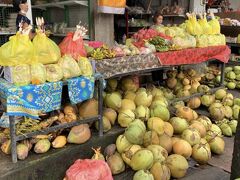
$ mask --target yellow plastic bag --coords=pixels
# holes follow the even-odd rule
[[[31,80],[32,84],[33,84],[37,85],[42,84],[46,82],[46,69],[44,65],[40,63],[34,63],[36,64],[32,64],[31,67]]]
[[[44,64],[47,64],[56,63],[61,56],[60,50],[56,43],[50,39],[43,33],[37,33],[33,41],[34,53],[35,58],[36,62]]]
[[[222,33],[221,32],[221,27],[219,21],[215,18],[214,14],[211,14],[212,20],[209,21],[209,25],[210,25],[212,29],[212,34],[214,35]]]
[[[201,26],[203,30],[204,35],[205,34],[209,34],[207,35],[212,34],[212,27],[208,24],[205,13],[203,18],[202,15],[200,20],[198,20],[198,21]]]
[[[98,12],[104,13],[117,14],[124,14],[126,5],[126,0],[98,0]]]
[[[30,84],[31,80],[30,66],[25,64],[21,64],[23,65],[20,65],[13,67],[12,73],[13,77],[13,83],[17,86],[25,86]]]
[[[80,58],[79,59],[78,64],[81,70],[82,75],[85,76],[92,76],[93,74],[93,70],[92,66],[90,62],[87,58],[83,57],[82,57]]]
[[[198,22],[196,18],[196,15],[195,14],[189,15],[191,14],[187,14],[187,15],[189,19],[189,20],[186,21],[186,29],[189,34],[194,35],[202,35],[203,31],[202,28]]]
[[[28,35],[25,35],[18,33],[15,35],[10,37],[8,42],[1,46],[0,51],[0,65],[3,66],[15,66],[23,64],[30,64],[34,62],[33,59],[33,45],[31,41],[30,40]]]

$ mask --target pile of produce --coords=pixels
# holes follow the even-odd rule
[[[17,143],[17,153],[18,159],[23,160],[27,158],[31,150],[38,154],[45,153],[49,151],[51,147],[56,149],[65,147],[67,143],[78,144],[82,144],[88,141],[91,137],[91,129],[92,124],[83,124],[67,129],[60,130],[46,135],[38,135],[32,138],[21,141]],[[41,120],[36,120],[25,118],[19,121],[16,125],[16,135],[24,135],[36,131],[40,131],[45,129],[56,125],[68,123],[76,121],[80,119],[95,117],[98,115],[98,103],[95,99],[91,99],[82,103],[77,106],[69,105],[65,105],[62,111],[56,112],[54,116],[49,117],[49,115],[44,115]],[[2,152],[6,154],[11,154],[10,128],[2,128],[0,131],[0,144]]]
[[[154,45],[155,47],[157,52],[167,51],[169,50],[169,46],[166,40],[158,36],[156,37],[155,37],[150,40],[149,39],[149,43]]]
[[[226,67],[224,73],[225,73],[225,77],[224,81],[225,79],[224,85],[229,89],[240,89],[240,66],[234,66],[232,67]]]
[[[88,76],[92,76],[93,72],[92,66],[90,62],[87,58],[84,58],[84,63],[82,63],[82,58],[80,58],[77,61],[70,56],[66,55],[59,59],[58,63],[54,64],[48,64],[44,65],[40,63],[37,63],[30,65],[25,64],[12,67],[13,77],[13,83],[17,86],[25,86],[31,84],[29,83],[36,85],[42,84],[46,82],[56,82],[62,80],[64,80],[82,75]]]
[[[228,66],[230,67],[226,67],[224,71],[225,76],[224,79],[224,85],[229,89],[240,89],[240,66]],[[215,87],[215,86],[219,85],[221,77],[221,72],[217,66],[216,65],[212,65],[208,67],[207,67],[205,75],[204,73],[203,82],[207,84],[211,87]]]
[[[170,176],[174,178],[180,178],[185,176],[189,166],[188,162],[189,158],[193,158],[198,164],[206,164],[210,159],[213,154],[223,154],[225,145],[222,135],[229,136],[236,132],[237,121],[235,119],[239,112],[238,100],[234,101],[232,95],[228,93],[223,89],[219,90],[213,95],[207,94],[209,87],[200,85],[195,89],[207,93],[203,96],[190,99],[186,104],[183,102],[175,105],[176,111],[173,112],[168,109],[168,105],[172,92],[168,88],[151,86],[146,88],[140,88],[138,81],[135,81],[133,77],[125,77],[119,81],[115,79],[109,80],[107,84],[107,92],[105,93],[104,102],[106,108],[104,111],[104,118],[109,120],[104,123],[105,130],[108,131],[107,124],[117,121],[120,126],[126,128],[124,133],[118,137],[115,144],[110,145],[104,152],[108,152],[111,154],[98,155],[99,159],[106,160],[113,174],[118,174],[124,171],[128,166],[135,171],[134,180],[143,177],[146,179],[152,179],[163,178],[170,179]],[[188,75],[188,78],[198,74],[194,71],[187,71],[179,75],[175,70],[167,72],[168,78],[176,78],[178,76]],[[211,115],[211,119],[206,116],[200,115],[194,110],[201,105],[207,106]]]

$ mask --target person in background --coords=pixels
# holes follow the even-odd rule
[[[20,23],[23,29],[24,29],[28,27],[30,24],[31,26],[31,22],[26,15],[28,11],[28,5],[27,0],[13,0],[13,4],[14,8],[18,11],[18,13],[16,21],[16,27],[18,31],[19,29],[19,28]]]
[[[150,28],[155,29],[156,27],[163,26],[162,24],[163,22],[163,17],[161,13],[157,11],[154,15],[153,17],[153,21],[154,25]]]

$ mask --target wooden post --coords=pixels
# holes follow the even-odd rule
[[[240,178],[240,169],[239,171],[240,163],[240,123],[238,123],[238,124],[235,136],[234,144],[234,148],[232,161],[231,174],[231,178],[229,179],[234,180],[236,180],[234,179]],[[239,119],[238,122],[240,122]]]

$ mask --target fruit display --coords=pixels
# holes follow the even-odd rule
[[[224,72],[225,74],[225,78],[224,85],[229,89],[240,89],[240,66],[234,66],[232,67],[226,67]]]
[[[166,87],[147,86],[146,88],[140,87],[133,77],[125,77],[119,80],[113,79],[108,81],[104,100],[105,108],[104,118],[112,119],[122,127],[126,128],[123,134],[119,135],[116,141],[114,154],[117,154],[117,160],[115,166],[119,168],[118,172],[112,169],[112,173],[116,175],[123,171],[123,161],[126,167],[128,166],[135,171],[134,179],[142,177],[148,179],[152,179],[157,177],[176,178],[180,178],[185,176],[189,167],[188,159],[192,158],[199,164],[207,164],[214,154],[220,154],[224,153],[225,143],[222,136],[232,136],[236,131],[237,121],[234,119],[238,116],[240,108],[240,101],[237,97],[234,101],[232,94],[228,93],[225,89],[219,89],[213,94],[209,94],[210,87],[200,84],[201,74],[192,69],[179,71],[172,70],[167,72]],[[169,109],[170,101],[172,97],[167,95],[170,91],[172,95],[176,94],[175,86],[171,86],[174,81],[174,85],[181,83],[181,88],[188,85],[192,86],[197,82],[194,88],[194,92],[205,92],[206,94],[201,97],[195,97],[184,102],[175,104],[175,112]],[[201,106],[207,106],[211,117],[198,114],[195,110]],[[112,167],[112,163],[108,166]]]
[[[102,47],[95,49],[91,52],[91,57],[97,60],[100,60],[108,58],[114,58],[115,56],[114,50],[113,52],[109,47],[108,47],[105,45],[102,46]]]

